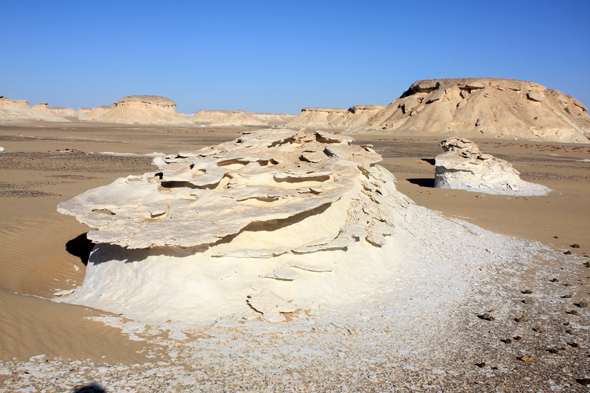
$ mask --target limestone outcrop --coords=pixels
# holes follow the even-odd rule
[[[77,117],[77,113],[75,109],[71,108],[61,107],[50,107],[49,109],[54,113],[57,115],[64,117]]]
[[[464,189],[468,191],[492,194],[517,195],[526,196],[545,195],[550,191],[547,187],[521,180],[519,172],[506,161],[481,152],[475,143],[467,139],[454,137],[441,142],[441,146],[445,152],[435,157],[436,170],[435,175],[435,188]]]
[[[155,158],[158,171],[119,179],[109,185],[88,191],[58,206],[59,213],[71,215],[94,229],[87,235],[96,245],[90,257],[84,284],[62,300],[116,312],[133,319],[161,321],[167,319],[190,321],[196,325],[210,323],[223,316],[261,317],[272,322],[284,320],[285,314],[320,306],[346,303],[375,290],[375,285],[391,278],[403,249],[394,235],[406,233],[404,229],[422,210],[395,189],[394,176],[376,164],[382,159],[371,147],[354,145],[351,138],[323,132],[308,133],[282,129],[250,132],[233,141],[195,151]]]
[[[196,123],[205,123],[210,126],[262,126],[272,124],[284,124],[287,119],[294,117],[294,115],[290,115],[263,113],[252,113],[241,110],[232,111],[228,110],[200,110],[188,117],[189,120]]]
[[[80,120],[105,122],[110,123],[135,124],[190,123],[190,121],[175,112],[176,104],[175,102],[165,97],[148,95],[135,95],[124,97],[114,102],[113,106],[102,106],[94,108],[79,108],[78,112],[78,116]]]
[[[548,90],[538,83],[498,78],[456,78],[452,79],[430,79],[417,81],[404,93],[361,127],[365,129],[392,129],[399,133],[415,133],[445,135],[453,134],[468,137],[483,137],[516,138],[533,140],[588,143],[590,135],[590,117],[585,106],[574,98],[555,90]]]
[[[332,108],[310,107],[302,109],[300,114],[296,116],[284,126],[289,128],[306,127],[329,128],[342,124],[347,118],[349,113],[347,109],[341,108]]]
[[[13,100],[0,96],[0,121],[6,122],[11,121],[18,121],[35,120],[55,122],[65,122],[70,121],[65,118],[56,114],[49,110],[49,106],[45,103],[41,103],[31,107],[28,101],[24,100]]]

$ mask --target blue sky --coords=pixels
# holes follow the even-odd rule
[[[0,0],[0,96],[69,107],[107,105],[126,95],[141,94],[161,95],[178,102],[177,111],[192,113],[200,109],[242,109],[250,111],[296,113],[306,106],[347,107],[357,104],[389,104],[417,79],[480,76],[531,80],[573,96],[590,106],[590,1],[292,1],[286,0],[264,1],[52,1]]]

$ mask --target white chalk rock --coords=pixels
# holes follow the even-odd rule
[[[0,147],[0,152],[4,152],[5,151],[4,147]]]
[[[79,221],[97,229],[87,234],[96,245],[90,257],[83,285],[60,300],[115,312],[132,319],[157,322],[166,320],[187,321],[196,326],[213,322],[223,316],[261,317],[272,322],[283,321],[283,314],[326,305],[331,306],[356,301],[390,280],[399,263],[405,246],[397,243],[395,234],[406,226],[418,207],[396,190],[394,176],[376,164],[382,158],[368,146],[352,145],[349,137],[320,132],[314,134],[287,130],[263,130],[245,134],[236,140],[193,152],[184,152],[158,160],[159,172],[119,179],[109,185],[88,191],[58,206],[59,213],[75,216]]]
[[[460,138],[451,138],[441,141],[441,147],[446,151],[435,158],[436,171],[435,176],[435,188],[462,189],[469,191],[496,194],[528,196],[540,196],[545,195],[551,190],[544,186],[520,180],[519,172],[508,162],[488,154],[481,153],[477,145],[468,139]]]

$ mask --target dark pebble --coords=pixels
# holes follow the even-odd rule
[[[574,348],[578,348],[580,345],[578,343],[574,342],[567,344]]]
[[[486,366],[486,363],[484,362],[480,363],[476,363],[475,365],[480,368],[482,368]]]
[[[523,294],[532,294],[533,292],[531,290],[527,289],[525,290],[520,292]]]
[[[567,295],[563,295],[562,298],[572,298],[572,295],[570,294],[565,294]]]
[[[568,334],[572,334],[573,333],[572,330],[566,330],[564,331]]]
[[[565,312],[571,315],[578,315],[579,313],[575,310],[569,310],[571,311],[567,311]]]
[[[525,322],[528,320],[523,316],[521,317],[515,318],[515,321],[518,322]]]
[[[535,327],[537,328],[533,328],[533,330],[539,333],[544,332],[545,330],[544,328],[540,327]]]
[[[558,236],[554,236],[555,239],[559,239],[559,237]]]
[[[514,336],[513,339],[517,341],[523,340],[522,339],[522,337],[520,336]]]
[[[575,379],[577,380],[575,381],[584,386],[590,386],[590,378],[583,378],[579,379]]]
[[[551,282],[558,282],[560,281],[556,278],[554,278],[549,281]]]
[[[583,264],[583,265],[588,268],[590,268],[590,261],[589,263],[588,261]]]
[[[573,286],[573,285],[569,283],[565,283],[564,286],[568,287]]]
[[[522,300],[522,303],[527,304],[534,304],[536,302],[535,299],[529,298],[527,299]]]
[[[588,303],[586,302],[580,302],[574,305],[578,306],[580,308],[586,308],[588,307]]]
[[[575,243],[570,246],[572,248],[580,248],[580,245]]]
[[[547,350],[549,353],[555,354],[558,354],[559,352],[560,351],[556,348],[551,348]]]
[[[502,341],[506,344],[510,344],[512,343],[512,339],[509,338]]]
[[[573,253],[569,250],[563,253],[563,254],[567,255],[571,255]]]

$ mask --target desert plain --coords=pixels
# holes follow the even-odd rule
[[[398,190],[420,205],[492,232],[523,240],[523,244],[542,251],[531,252],[532,260],[493,260],[479,268],[484,271],[467,299],[460,299],[451,315],[424,307],[406,312],[412,318],[404,324],[378,322],[371,326],[374,315],[364,319],[360,310],[357,317],[306,331],[293,328],[275,332],[232,331],[219,334],[198,328],[185,338],[175,338],[158,329],[135,330],[103,322],[116,317],[104,311],[52,301],[55,292],[74,288],[83,282],[90,245],[84,237],[90,228],[56,212],[56,206],[88,189],[110,183],[119,177],[153,171],[151,152],[170,154],[225,142],[257,127],[194,127],[179,125],[130,125],[80,122],[48,123],[35,121],[6,124],[0,127],[0,145],[6,149],[0,156],[0,272],[0,358],[0,391],[71,391],[100,386],[107,391],[560,391],[587,391],[590,349],[587,305],[590,301],[590,232],[590,146],[582,144],[474,138],[482,151],[510,161],[525,180],[542,184],[554,191],[544,197],[514,197],[435,188],[433,158],[440,153],[440,136],[396,135],[385,132],[354,133],[355,144],[371,144],[383,158],[382,165],[396,176]],[[462,247],[461,239],[449,237],[440,253],[452,257],[453,249]],[[407,285],[415,289],[431,279],[424,270]],[[384,304],[386,308],[406,310],[407,304]],[[309,318],[314,316],[298,315],[292,320]]]

